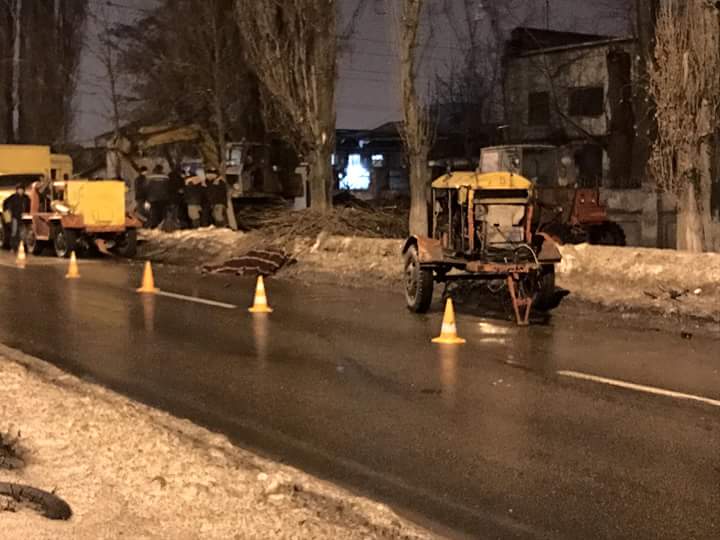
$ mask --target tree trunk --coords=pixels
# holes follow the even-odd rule
[[[708,135],[700,145],[700,158],[698,161],[699,174],[698,191],[698,208],[703,237],[703,251],[712,251],[714,248],[713,225],[712,220],[712,195],[713,173],[713,138]]]
[[[698,253],[703,251],[704,240],[703,229],[701,219],[701,213],[698,207],[698,198],[695,193],[695,188],[690,182],[678,201],[677,228],[677,249],[680,250]]]
[[[315,210],[326,211],[332,207],[331,200],[332,187],[331,182],[333,175],[331,160],[332,154],[332,145],[324,144],[317,147],[308,160],[309,165],[310,207]]]
[[[651,185],[655,183],[655,179],[649,177],[647,165],[657,133],[657,127],[655,117],[655,104],[652,97],[645,84],[635,84],[633,91],[633,106],[636,117],[635,121],[636,130],[632,148],[632,169],[631,176],[634,181],[640,180],[642,184]],[[652,61],[655,45],[655,28],[660,0],[636,0],[636,30],[639,53],[636,67],[638,80],[646,80],[648,76],[648,66]]]
[[[411,235],[427,236],[429,232],[427,198],[427,193],[429,181],[429,172],[426,159],[424,155],[412,156],[409,161],[410,169],[410,187],[411,203],[409,225],[409,231]]]

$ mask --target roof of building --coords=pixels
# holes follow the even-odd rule
[[[538,54],[546,54],[574,49],[604,46],[616,43],[623,43],[635,41],[633,37],[616,37],[603,35],[547,30],[524,27],[518,27],[512,31],[511,38],[506,44],[508,55],[513,56],[528,56]]]

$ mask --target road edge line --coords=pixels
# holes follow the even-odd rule
[[[720,400],[660,388],[634,383],[568,370],[556,371],[557,375],[576,379],[589,381],[632,390],[645,393],[689,401],[693,401],[702,403],[720,408]]]

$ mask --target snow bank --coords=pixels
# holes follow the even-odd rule
[[[169,233],[158,230],[145,230],[141,232],[139,238],[140,242],[138,257],[154,261],[180,265],[199,266],[205,263],[214,263],[226,258],[237,256],[247,249],[247,235],[243,233],[224,228],[210,227],[192,230],[181,230]]]
[[[226,438],[126,399],[107,390],[82,382],[40,361],[0,346],[0,373],[4,398],[0,405],[1,429],[20,433],[27,468],[19,471],[3,471],[3,480],[22,483],[53,491],[69,503],[74,513],[70,522],[52,522],[28,510],[1,513],[3,537],[11,538],[96,540],[106,538],[180,539],[281,538],[356,539],[377,537],[423,539],[432,536],[403,520],[385,506],[353,495],[290,467],[277,464],[231,445]]]
[[[720,320],[720,253],[694,254],[680,251],[627,247],[594,246],[583,244],[562,246],[563,261],[557,267],[558,285],[569,290],[574,297],[611,307],[652,309],[664,315],[677,314]],[[338,283],[347,286],[367,286],[393,288],[401,286],[402,276],[400,254],[403,240],[334,236],[322,233],[316,238],[297,238],[287,249],[299,263],[280,272],[285,277]],[[164,262],[197,266],[207,260],[220,260],[239,255],[262,242],[262,238],[255,233],[244,234],[216,228],[167,234],[155,232],[147,235],[143,256]]]
[[[720,321],[720,253],[709,253],[695,254],[681,251],[628,247],[593,246],[582,244],[561,246],[563,259],[556,269],[558,284],[581,298],[608,306],[634,307],[649,308],[667,315],[677,314]]]

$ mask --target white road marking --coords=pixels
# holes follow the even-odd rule
[[[600,383],[632,390],[678,399],[693,401],[702,403],[717,407],[720,407],[720,400],[675,391],[649,386],[613,379],[572,371],[558,371],[557,375]]]
[[[156,294],[160,296],[197,303],[218,307],[226,309],[237,309],[236,305],[195,297],[162,291],[158,291]]]

